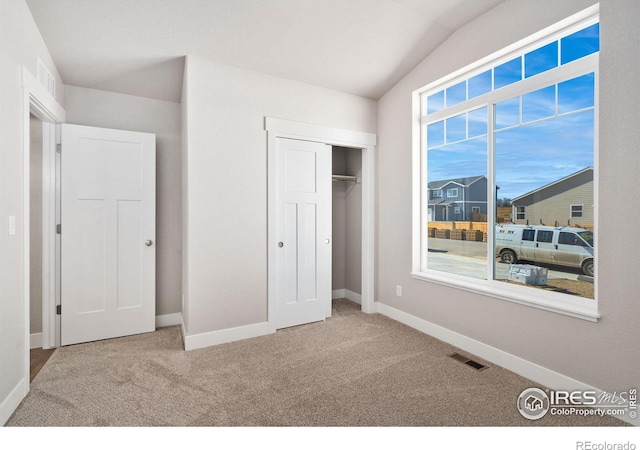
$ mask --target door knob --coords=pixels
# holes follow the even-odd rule
[[[285,245],[284,244],[281,240],[279,243],[278,241],[278,247],[281,248]]]
[[[146,246],[151,246],[153,243],[153,241],[151,240],[147,240],[145,243]]]

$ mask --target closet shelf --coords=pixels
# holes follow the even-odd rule
[[[359,184],[360,180],[355,176],[341,175],[334,175],[336,174],[332,175],[332,181],[335,182],[343,182]]]

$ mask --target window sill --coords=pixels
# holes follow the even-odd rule
[[[412,272],[411,276],[416,279],[434,283],[519,304],[581,319],[593,322],[597,322],[601,317],[597,310],[597,301],[565,294],[541,291],[536,289],[490,280],[480,280],[433,271],[426,272]]]

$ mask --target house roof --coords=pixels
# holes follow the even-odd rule
[[[428,184],[428,189],[440,189],[448,184],[452,183],[460,185],[462,187],[467,187],[476,182],[482,179],[486,180],[486,176],[476,176],[474,177],[468,177],[452,179],[442,180],[430,182]]]
[[[553,182],[531,191],[513,199],[512,202],[515,202],[520,200],[531,195],[535,194],[550,188],[556,185],[589,171],[593,172],[593,167],[588,167],[579,171],[560,179]]]

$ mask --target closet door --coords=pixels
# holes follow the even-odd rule
[[[331,234],[332,230],[331,213],[331,146],[325,144],[291,139],[277,138],[276,233],[277,241],[270,244],[276,246],[277,309],[276,328],[284,328],[324,320],[331,301]]]

